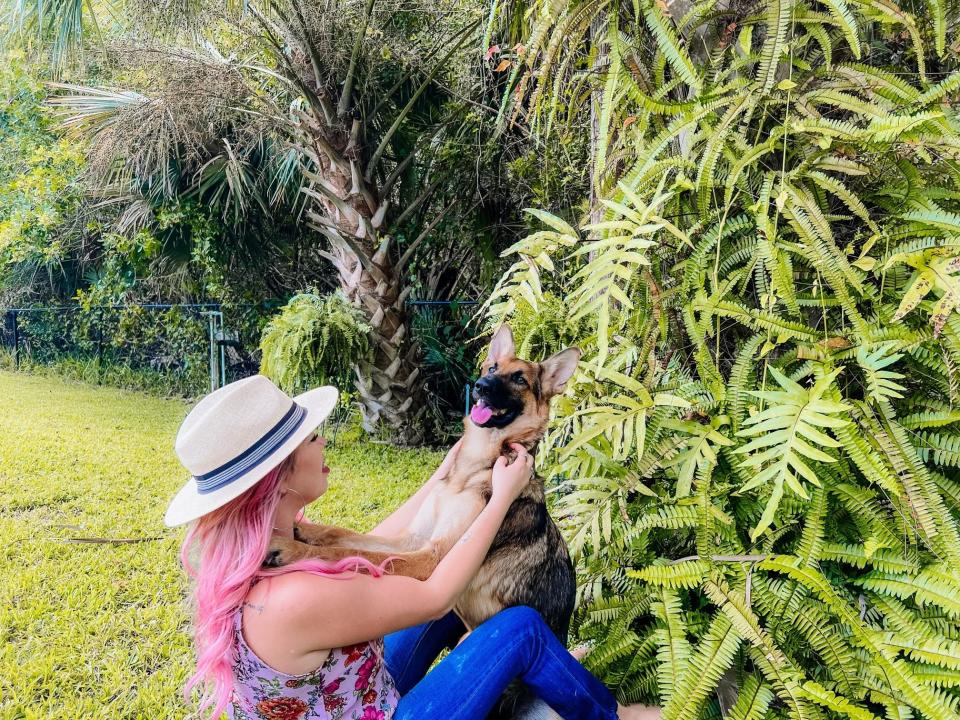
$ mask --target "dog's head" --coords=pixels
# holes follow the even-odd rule
[[[474,406],[470,413],[470,420],[479,427],[502,429],[509,426],[522,416],[545,423],[549,413],[549,402],[552,397],[562,392],[573,373],[582,352],[577,348],[568,348],[539,363],[522,360],[515,356],[515,346],[511,331],[507,325],[503,325],[495,334],[481,368],[481,374],[475,383],[473,393]]]

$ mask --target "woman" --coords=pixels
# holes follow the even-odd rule
[[[645,717],[648,711],[638,706],[619,709],[610,693],[564,649],[534,610],[510,607],[477,628],[427,675],[426,670],[443,647],[452,647],[464,630],[450,608],[480,566],[509,507],[531,477],[532,457],[518,444],[512,465],[501,457],[494,467],[490,502],[425,582],[390,574],[360,557],[334,563],[312,560],[273,570],[260,567],[273,532],[290,538],[305,506],[326,492],[329,470],[324,461],[325,440],[315,431],[337,403],[337,390],[325,386],[291,399],[262,375],[231,383],[201,400],[183,422],[175,442],[178,455],[192,476],[171,503],[164,520],[171,526],[194,521],[184,542],[180,560],[195,582],[195,631],[199,662],[186,690],[202,686],[201,710],[216,718],[225,709],[234,720],[358,720],[483,718],[509,682],[518,677],[565,718]],[[455,456],[455,445],[431,480],[374,531],[382,536],[402,531]]]

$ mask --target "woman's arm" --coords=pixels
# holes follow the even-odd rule
[[[446,476],[452,467],[461,443],[462,439],[457,441],[450,449],[439,467],[421,488],[388,517],[371,530],[370,534],[387,537],[399,535],[405,532],[426,498],[434,488],[438,480]]]
[[[339,647],[371,639],[442,616],[450,609],[480,567],[511,504],[529,480],[533,458],[517,445],[518,458],[511,466],[502,457],[495,466],[493,495],[487,505],[426,581],[399,576],[386,575],[379,578],[361,575],[342,580],[303,573],[295,573],[271,579],[267,605],[274,630],[270,636],[270,643],[296,653],[304,654],[327,648]]]

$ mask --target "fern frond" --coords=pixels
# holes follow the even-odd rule
[[[755,674],[749,674],[740,686],[736,701],[728,716],[729,720],[762,720],[766,715],[771,702],[775,698],[773,693]]]
[[[802,684],[803,696],[812,701],[838,714],[845,715],[853,720],[878,720],[875,715],[864,708],[853,704],[849,700],[830,691],[812,681],[808,681]]]
[[[802,673],[761,626],[759,619],[746,605],[745,598],[738,592],[724,585],[708,581],[704,586],[704,591],[709,598],[720,607],[721,612],[729,619],[739,635],[752,645],[755,651],[751,655],[765,677],[771,684],[776,694],[785,702],[794,717],[806,717],[807,713],[800,686]]]
[[[919,448],[918,453],[920,458],[941,467],[960,467],[960,435],[929,431],[918,433]]]
[[[885,548],[875,549],[870,553],[862,546],[834,543],[826,543],[822,550],[822,559],[840,562],[862,569],[870,566],[881,572],[888,573],[910,573],[919,571],[918,558],[911,556],[904,556],[895,551]]]
[[[745,404],[747,395],[755,385],[754,357],[765,339],[764,335],[755,335],[745,342],[738,355],[729,377],[727,395],[727,405],[731,420],[732,429],[735,434],[741,429],[741,424],[746,412]]]
[[[770,371],[782,391],[752,391],[751,394],[770,404],[769,408],[746,420],[738,436],[754,438],[735,452],[750,455],[742,464],[744,468],[758,471],[756,476],[740,490],[746,492],[770,482],[772,486],[771,494],[758,525],[751,534],[755,540],[772,522],[785,486],[804,499],[809,496],[800,482],[800,477],[818,487],[822,484],[813,469],[807,464],[808,460],[831,463],[837,460],[817,447],[837,448],[842,444],[824,433],[822,429],[841,427],[849,422],[837,415],[849,410],[848,406],[828,400],[824,397],[840,370],[826,375],[807,390],[788,378],[772,366]]]
[[[903,354],[889,354],[896,343],[889,342],[880,344],[873,352],[869,352],[865,346],[858,347],[857,356],[858,362],[865,372],[867,383],[867,395],[873,402],[877,403],[896,398],[902,398],[906,388],[894,381],[903,378],[903,374],[883,369],[901,360]]]
[[[891,596],[901,600],[914,599],[920,607],[932,605],[955,619],[960,618],[960,585],[941,576],[925,575],[926,571],[918,575],[911,575],[874,571],[858,579],[856,583],[865,589],[878,594]]]
[[[916,661],[931,664],[949,670],[960,670],[960,642],[941,639],[924,641],[919,643],[911,642],[898,638],[894,633],[888,633],[883,642],[886,647],[897,652],[901,652]]]
[[[703,560],[687,560],[666,566],[662,565],[653,565],[640,569],[628,570],[627,575],[647,583],[656,587],[672,589],[687,589],[699,586],[703,580],[710,567],[710,562]]]
[[[786,40],[794,5],[793,0],[772,0],[766,4],[766,37],[760,56],[760,64],[756,75],[763,94],[769,93],[773,87],[779,62],[786,49]]]
[[[925,411],[911,414],[905,416],[900,419],[900,424],[904,427],[912,430],[936,428],[942,427],[960,422],[960,409],[955,410],[948,408]]]
[[[734,319],[758,332],[770,332],[782,337],[799,340],[809,340],[816,341],[819,337],[818,333],[813,329],[803,324],[787,320],[773,314],[748,308],[734,301],[725,301],[714,298],[708,299],[700,295],[691,306],[695,311],[717,316]]]
[[[841,599],[822,575],[813,569],[803,566],[799,559],[781,556],[762,561],[760,566],[773,571],[783,573],[812,590],[842,622],[851,629],[853,639],[871,654],[872,659],[883,673],[892,688],[901,694],[912,705],[930,717],[951,717],[955,711],[943,696],[920,683],[911,673],[908,665],[900,660],[892,658],[884,652],[879,636],[860,620],[858,613]]]
[[[717,686],[724,674],[732,665],[741,641],[728,618],[721,614],[715,617],[706,633],[696,648],[693,656],[677,683],[676,688],[670,699],[664,706],[662,712],[664,720],[678,720],[682,718],[698,716],[700,711],[707,699]]]
[[[661,620],[661,626],[654,633],[658,646],[657,658],[660,663],[658,673],[661,701],[667,701],[672,694],[682,670],[689,662],[691,655],[690,645],[685,636],[684,625],[681,616],[681,605],[679,597],[676,592],[664,588],[660,593],[660,601],[652,604],[653,613]]]
[[[842,628],[832,621],[819,603],[808,599],[791,611],[787,623],[792,625],[800,642],[808,643],[820,658],[828,670],[831,678],[847,695],[856,695],[860,681],[859,672],[859,664],[856,657],[856,649],[852,647]]]
[[[643,17],[657,44],[670,66],[682,80],[696,90],[700,90],[702,82],[694,65],[683,47],[672,26],[672,20],[666,17],[656,2],[645,2],[643,6]]]

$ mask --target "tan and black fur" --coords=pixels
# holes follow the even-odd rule
[[[463,441],[449,474],[438,482],[412,522],[408,534],[399,538],[382,538],[328,526],[298,526],[295,540],[274,539],[266,563],[280,566],[307,557],[334,559],[359,554],[376,563],[395,556],[394,573],[425,579],[457,539],[461,537],[489,499],[493,464],[500,455],[509,453],[509,443],[521,443],[533,453],[547,426],[550,398],[561,392],[576,367],[581,351],[571,347],[540,363],[517,359],[510,329],[505,325],[496,333],[474,389],[474,400],[499,412],[481,427],[465,417]],[[561,641],[565,643],[574,603],[575,579],[566,544],[546,509],[543,480],[535,476],[510,508],[480,570],[455,605],[455,610],[468,628],[473,628],[506,606],[527,605],[538,610]]]

